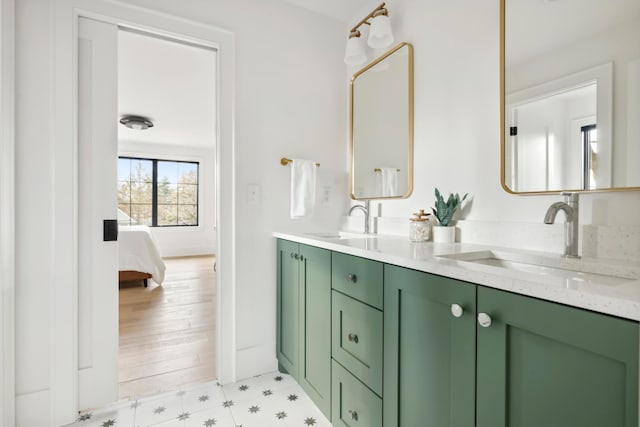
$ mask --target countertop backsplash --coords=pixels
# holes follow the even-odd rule
[[[518,248],[528,250],[541,251],[562,254],[564,250],[564,223],[561,221],[555,224],[492,221],[458,220],[456,224],[456,242]],[[581,226],[581,250],[582,256],[640,262],[640,226],[610,226],[585,224]],[[409,228],[409,218],[383,217],[372,217],[372,229],[377,234],[397,236],[408,236]],[[362,233],[364,216],[359,215],[342,217],[342,230]]]
[[[593,225],[584,225],[582,228],[582,238],[583,256],[631,261],[640,263],[640,226],[615,226]]]
[[[563,254],[564,249],[564,223],[551,224],[537,223],[525,223],[493,221],[480,221],[460,220],[456,224],[460,231],[461,242],[492,245]]]

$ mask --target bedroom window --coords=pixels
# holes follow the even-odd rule
[[[156,227],[173,226],[198,226],[198,189],[199,163],[195,162],[174,161],[126,157],[118,157],[118,220],[119,224],[134,225],[138,224]]]

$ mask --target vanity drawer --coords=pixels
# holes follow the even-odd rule
[[[381,309],[383,308],[383,264],[379,262],[358,257],[334,252],[332,255],[332,288],[361,301]]]
[[[376,309],[333,290],[332,295],[332,357],[379,395],[382,395],[382,366],[383,344],[383,313]]]
[[[353,427],[357,426],[370,427],[382,427],[382,399],[369,389],[337,362],[333,360],[332,367],[332,425]]]

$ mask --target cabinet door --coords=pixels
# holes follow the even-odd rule
[[[487,327],[478,326],[477,383],[477,427],[565,427],[569,426],[592,427],[638,427],[638,323],[544,301],[478,286],[478,311],[491,316],[491,324]]]
[[[300,337],[299,383],[327,418],[330,418],[331,392],[331,253],[327,250],[300,244]]]
[[[277,247],[277,324],[276,335],[277,357],[280,367],[285,370],[297,380],[298,376],[299,334],[299,250],[299,244],[283,240],[278,240]]]
[[[475,317],[476,285],[398,267],[385,265],[384,320],[384,427],[466,427],[473,426],[475,421],[475,350],[476,336]],[[462,310],[460,317],[452,315],[452,304],[458,304]]]

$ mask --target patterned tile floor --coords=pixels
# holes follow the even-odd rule
[[[235,383],[222,386],[214,382],[199,385],[135,401],[121,401],[107,407],[92,411],[82,412],[75,423],[68,427],[146,427],[150,426],[165,427],[286,427],[302,426],[331,427],[330,423],[317,408],[291,376],[275,372]]]

